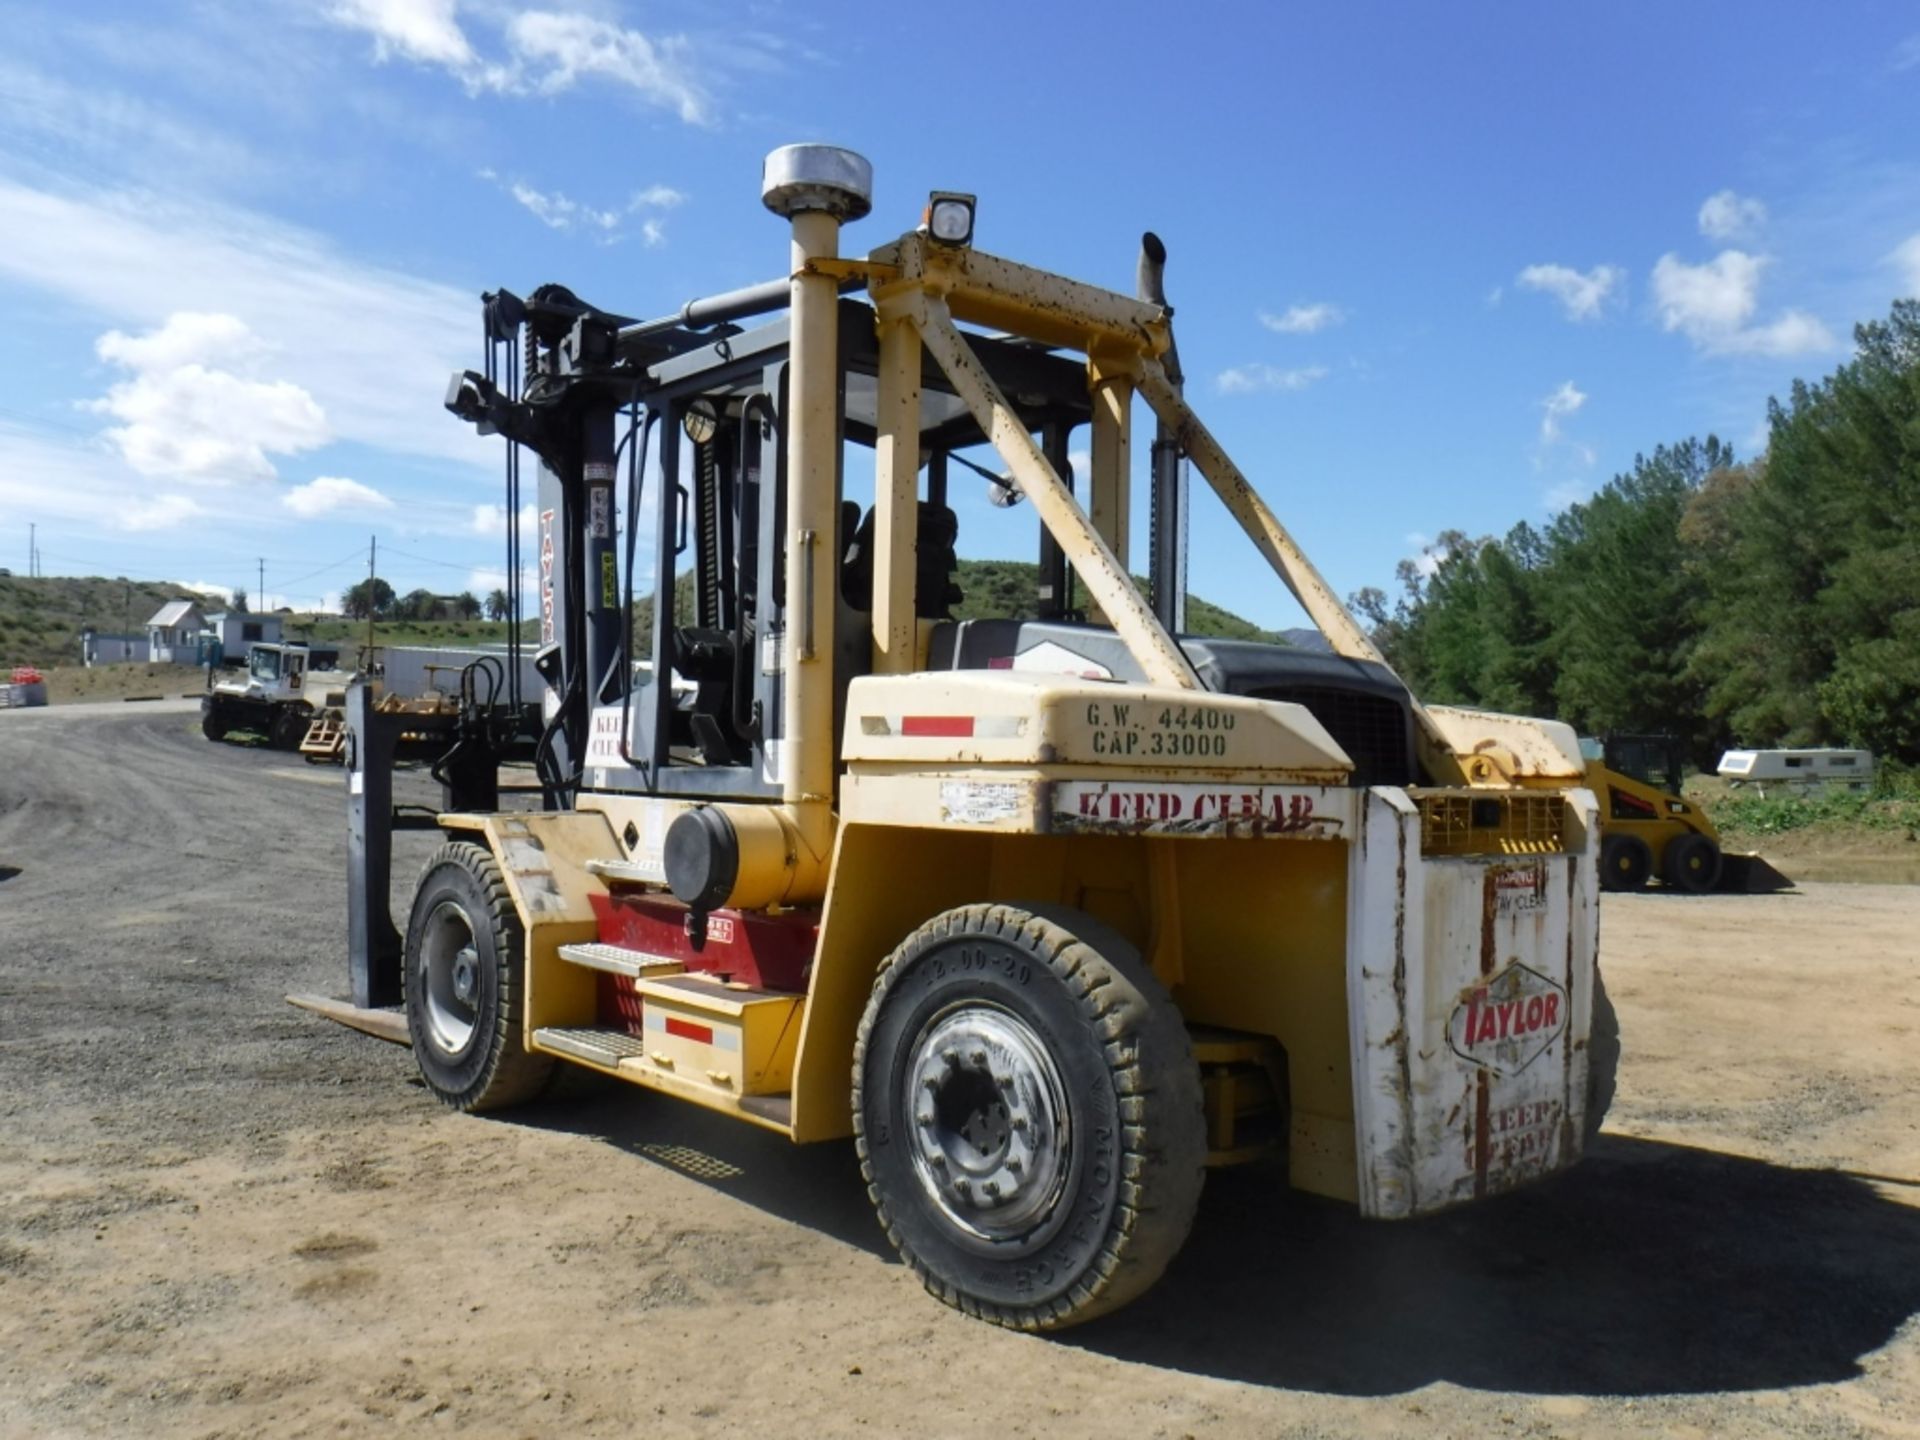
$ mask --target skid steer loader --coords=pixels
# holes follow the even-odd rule
[[[784,275],[639,322],[552,287],[486,296],[487,365],[454,377],[448,409],[537,458],[538,669],[546,682],[539,811],[501,811],[481,725],[463,763],[445,763],[444,842],[414,888],[403,933],[390,919],[391,735],[364,696],[349,697],[350,999],[334,1016],[408,1040],[428,1088],[457,1110],[489,1111],[538,1094],[558,1067],[581,1066],[806,1142],[852,1137],[883,1228],[931,1293],[972,1315],[1020,1329],[1062,1328],[1123,1305],[1155,1283],[1193,1224],[1206,1168],[1273,1155],[1294,1186],[1394,1219],[1470,1202],[1558,1172],[1578,1160],[1610,1092],[1616,1041],[1596,971],[1596,813],[1573,732],[1550,722],[1420,705],[1407,691],[1180,394],[1151,236],[1140,300],[977,250],[973,195],[934,193],[918,227],[857,258],[840,254],[841,227],[870,211],[871,167],[852,151],[804,144],[767,157],[761,198],[791,229]],[[1175,634],[1187,461],[1334,645],[1333,655]],[[957,526],[948,473],[985,444],[1000,499],[1022,499],[1041,524],[1036,620],[955,621]],[[1127,570],[1134,399],[1155,414],[1153,603]],[[1086,430],[1091,473],[1076,477],[1066,457]]]

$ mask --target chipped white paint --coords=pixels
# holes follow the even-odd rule
[[[1350,864],[1349,1005],[1354,1072],[1359,1193],[1362,1213],[1383,1219],[1413,1216],[1503,1191],[1570,1165],[1580,1157],[1584,1133],[1588,1037],[1596,946],[1595,802],[1590,791],[1569,792],[1575,853],[1540,857],[1479,856],[1425,859],[1419,854],[1419,811],[1403,792],[1382,789],[1365,792]]]

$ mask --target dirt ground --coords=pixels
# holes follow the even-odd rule
[[[1284,1194],[1270,1172],[1234,1171],[1211,1181],[1195,1236],[1161,1287],[1129,1311],[1054,1340],[997,1333],[933,1303],[884,1247],[846,1145],[807,1149],[640,1091],[604,1090],[483,1121],[442,1112],[415,1082],[408,1054],[287,1007],[288,990],[344,990],[341,777],[274,752],[207,745],[182,708],[101,707],[0,724],[0,1437],[385,1435],[400,1426],[468,1435],[1359,1436],[1920,1436],[1920,888],[1822,885],[1774,897],[1607,896],[1603,959],[1628,1046],[1612,1124],[1591,1159],[1560,1181],[1468,1211],[1402,1226],[1365,1224],[1341,1207]],[[432,841],[403,835],[408,876]]]

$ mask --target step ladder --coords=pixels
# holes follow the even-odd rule
[[[684,973],[685,967],[681,962],[665,957],[600,942],[559,945],[557,953],[562,961],[585,968],[623,976],[636,980]]]

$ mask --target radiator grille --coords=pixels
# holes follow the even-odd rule
[[[1349,783],[1358,787],[1377,785],[1409,786],[1416,783],[1411,748],[1410,717],[1404,704],[1392,698],[1329,686],[1291,685],[1259,689],[1251,693],[1259,699],[1299,704],[1310,711],[1354,762],[1355,769]]]
[[[1436,792],[1418,796],[1422,821],[1422,853],[1429,855],[1562,853],[1566,848],[1565,804],[1561,795],[1549,793]]]

